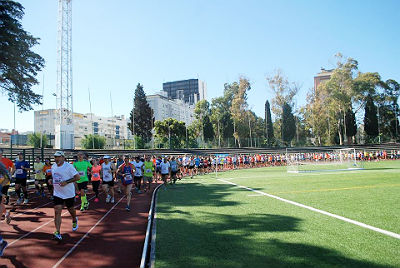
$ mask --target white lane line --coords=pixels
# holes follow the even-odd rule
[[[328,212],[318,209],[289,200],[273,195],[257,190],[244,186],[239,185],[229,181],[221,179],[218,179],[218,180],[235,186],[241,188],[249,190],[265,196],[266,196],[297,206],[322,214],[353,224],[373,231],[378,232],[397,239],[400,239],[400,234],[399,234],[385,230],[360,222],[341,216]]]
[[[89,234],[100,222],[102,222],[105,217],[119,204],[124,197],[124,196],[119,199],[119,200],[113,207],[109,209],[109,211],[105,214],[103,216],[100,220],[98,220],[96,224],[87,232],[86,233],[67,253],[51,268],[55,268],[57,267],[72,253],[75,249]]]
[[[12,242],[7,245],[10,246],[11,246],[19,241],[24,238],[35,232],[45,226],[54,221],[54,217],[53,219],[43,224],[31,231],[25,234]],[[68,209],[66,212],[62,213],[61,217],[68,213]],[[87,201],[91,201],[95,196],[93,196]],[[75,208],[79,207],[80,205],[81,204],[77,205],[76,204]]]

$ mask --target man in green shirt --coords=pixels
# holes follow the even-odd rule
[[[150,192],[152,180],[153,180],[154,170],[155,170],[153,161],[151,161],[150,155],[146,155],[146,158],[144,164],[144,183],[146,184],[147,181],[147,186],[145,186],[145,191],[149,191]]]
[[[81,206],[80,210],[83,211],[88,209],[89,203],[86,196],[85,190],[87,190],[88,178],[87,173],[88,171],[92,166],[89,161],[85,160],[84,161],[84,156],[82,152],[78,152],[78,161],[74,162],[73,165],[78,172],[80,177],[80,181],[77,181],[78,188],[80,192],[81,198]]]

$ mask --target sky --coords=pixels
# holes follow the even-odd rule
[[[112,92],[113,115],[130,115],[134,90],[138,83],[144,84],[145,94],[152,94],[162,90],[162,82],[198,78],[207,83],[207,100],[223,95],[224,84],[237,81],[242,75],[250,80],[251,89],[248,93],[249,107],[263,118],[265,101],[273,97],[265,77],[280,68],[290,81],[301,84],[301,89],[296,97],[297,106],[304,105],[306,94],[313,85],[313,78],[322,68],[335,68],[335,54],[339,52],[358,61],[360,72],[379,72],[383,80],[391,79],[400,80],[400,1],[342,0],[285,0],[281,1],[259,0],[161,0],[157,1],[117,0],[72,0],[73,18],[72,40],[74,112],[90,113],[88,97],[90,90],[93,113],[103,116],[111,116],[110,92]],[[57,35],[58,0],[19,0],[26,10],[22,23],[24,29],[42,40],[33,49],[45,59],[47,65],[37,76],[40,84],[32,88],[39,95],[44,92],[43,109],[55,108],[55,98],[52,94],[56,91]],[[5,95],[0,93],[0,113],[8,116],[2,117],[0,129],[12,129],[14,104],[10,103]],[[16,112],[16,129],[20,131],[34,131],[34,112]],[[34,106],[34,110],[40,110],[43,106]]]

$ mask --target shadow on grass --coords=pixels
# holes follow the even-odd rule
[[[166,267],[358,267],[368,267],[372,268],[383,267],[395,267],[348,257],[336,250],[320,246],[309,244],[303,241],[288,242],[276,239],[275,233],[282,233],[289,238],[291,234],[301,232],[299,225],[303,219],[289,216],[269,214],[260,214],[236,215],[235,208],[240,209],[241,203],[229,200],[229,196],[235,189],[228,185],[213,184],[207,185],[192,183],[186,186],[185,193],[171,191],[161,194],[157,204],[157,223],[156,258],[155,266],[159,268]],[[217,208],[216,212],[211,212],[214,206],[233,206],[231,212],[219,213],[224,211]],[[195,206],[197,209],[181,211],[176,207]],[[207,207],[207,213],[201,209],[202,206]]]

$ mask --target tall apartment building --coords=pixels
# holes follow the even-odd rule
[[[169,99],[166,92],[161,92],[153,95],[147,95],[147,100],[154,113],[155,120],[161,121],[168,118],[173,118],[179,121],[183,121],[187,126],[191,124],[194,120],[194,106],[187,103],[180,99]]]
[[[93,114],[87,114],[73,113],[74,127],[74,141],[76,147],[80,147],[82,138],[86,135],[91,134],[97,134],[107,138],[107,147],[115,146],[114,142],[118,142],[118,140],[128,139],[132,137],[127,127],[128,121],[123,115],[121,116],[107,117],[97,116]],[[35,111],[34,114],[34,131],[50,135],[55,133],[56,118],[58,115],[57,109],[47,109],[49,110]]]
[[[167,92],[167,97],[171,99],[177,99],[182,100],[186,103],[192,105],[196,103],[201,100],[207,99],[207,90],[206,83],[198,79],[189,79],[187,80],[175,81],[163,83],[163,91]]]
[[[314,91],[316,91],[317,90],[320,83],[322,82],[330,79],[333,72],[333,69],[329,70],[323,69],[325,68],[321,68],[321,72],[314,76]]]

